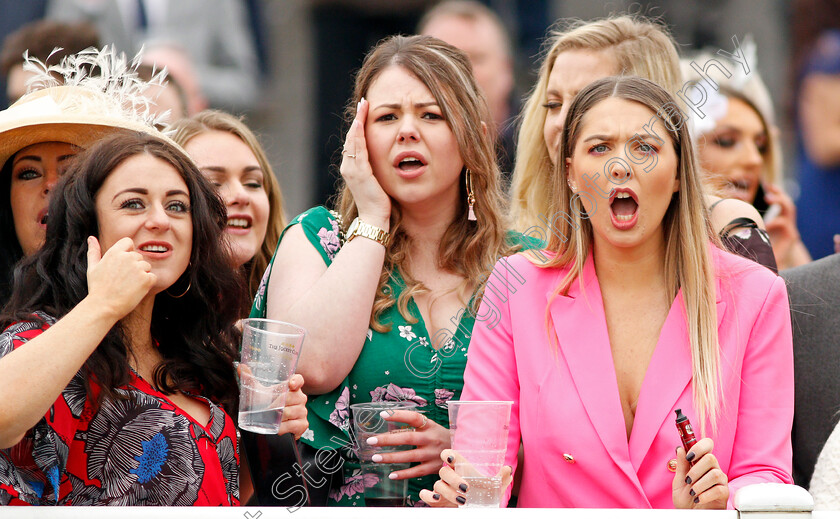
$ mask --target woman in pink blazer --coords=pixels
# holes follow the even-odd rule
[[[793,413],[793,356],[788,301],[783,280],[764,267],[721,250],[708,222],[693,151],[684,122],[672,97],[652,82],[634,77],[610,77],[592,84],[575,97],[567,116],[554,185],[547,187],[557,193],[547,250],[500,260],[483,299],[470,346],[462,400],[513,400],[506,463],[520,474],[519,507],[669,508],[731,508],[736,489],[755,482],[792,482],[790,433]],[[441,454],[444,465],[433,491],[424,490],[420,496],[433,507],[463,503],[470,498],[464,481],[450,468],[456,452],[448,449]],[[686,453],[680,445],[674,411],[680,408],[692,421],[700,441]],[[524,449],[524,462],[516,467],[520,441]]]

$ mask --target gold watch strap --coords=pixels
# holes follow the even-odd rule
[[[358,216],[351,224],[348,234],[347,241],[352,241],[357,236],[361,236],[372,240],[378,242],[387,247],[388,242],[390,237],[390,233],[380,228],[364,222]]]

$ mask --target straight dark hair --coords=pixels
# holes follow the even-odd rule
[[[95,198],[105,181],[118,166],[131,157],[146,154],[172,164],[188,186],[193,235],[190,263],[183,275],[170,287],[176,295],[186,291],[182,297],[171,297],[166,290],[156,295],[150,331],[164,360],[155,370],[153,383],[165,393],[194,392],[208,397],[233,411],[238,393],[233,365],[239,333],[235,327],[244,296],[245,281],[230,267],[229,251],[223,234],[227,219],[225,207],[213,188],[193,163],[181,150],[159,138],[142,133],[126,132],[106,138],[76,157],[70,169],[57,184],[50,201],[45,244],[37,253],[24,259],[15,270],[12,295],[0,318],[0,325],[7,326],[12,322],[40,320],[33,312],[40,311],[60,319],[87,296],[87,237],[99,235]],[[114,390],[130,380],[129,346],[122,322],[117,322],[82,367],[89,396],[91,378],[102,387],[95,405],[103,398],[120,398]]]

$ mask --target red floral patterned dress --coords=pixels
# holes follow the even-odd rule
[[[86,394],[81,373],[75,376],[43,418],[13,447],[0,450],[0,505],[161,505],[165,506],[202,505],[239,505],[238,470],[239,457],[234,423],[222,408],[201,397],[211,407],[210,420],[207,426],[199,423],[132,371],[130,383],[116,390],[125,400],[104,399],[97,410],[93,410],[91,398]],[[6,329],[0,336],[0,358],[45,331],[56,319],[40,314],[48,323],[19,322]]]

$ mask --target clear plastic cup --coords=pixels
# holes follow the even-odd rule
[[[279,432],[289,380],[295,372],[306,331],[301,327],[276,320],[254,318],[242,320],[242,338],[241,361],[238,367],[240,385],[239,428],[253,432],[264,434],[275,434]]]
[[[390,414],[398,410],[415,410],[417,404],[413,402],[371,402],[350,405],[357,452],[361,465],[361,469],[365,483],[364,494],[366,507],[398,507],[405,506],[408,480],[391,480],[388,476],[391,472],[408,469],[410,463],[374,463],[371,458],[375,454],[394,452],[412,449],[411,445],[389,446],[367,445],[367,439],[379,434],[413,430],[413,427],[403,423],[384,420],[382,413]]]
[[[467,483],[466,503],[460,507],[490,508],[499,508],[501,501],[501,471],[505,460],[512,402],[508,401],[449,401],[448,405],[452,448],[460,455],[455,459],[454,469]]]

